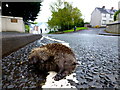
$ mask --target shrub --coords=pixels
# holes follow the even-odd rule
[[[25,32],[29,33],[30,29],[29,25],[25,25]]]
[[[95,28],[99,28],[101,26],[97,25],[95,26],[93,27]]]
[[[114,17],[114,21],[116,21],[118,17],[117,17],[120,12],[120,8],[119,10],[115,12]]]

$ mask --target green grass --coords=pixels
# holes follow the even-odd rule
[[[62,31],[52,31],[47,34],[59,34],[72,32],[74,31],[74,27],[73,29]],[[77,31],[81,30],[88,29],[87,27],[77,27],[76,30]]]
[[[77,26],[76,31],[80,30],[89,29],[86,27],[78,27]],[[73,32],[75,30],[73,29],[69,30],[62,31],[65,33],[69,32]]]

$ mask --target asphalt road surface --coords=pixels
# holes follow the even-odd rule
[[[88,29],[90,30],[86,30],[72,33],[60,34],[55,34],[43,35],[43,38],[40,40],[38,40],[24,47],[17,51],[12,53],[8,56],[2,59],[3,75],[2,77],[3,81],[2,80],[3,86],[1,87],[6,88],[13,88],[17,87],[28,88],[42,87],[43,83],[45,83],[45,75],[41,75],[41,73],[36,72],[34,73],[27,69],[28,67],[27,63],[28,61],[28,55],[32,48],[34,48],[40,46],[44,44],[51,43],[55,43],[55,42],[59,43],[63,43],[70,46],[74,52],[79,63],[74,73],[77,75],[75,76],[78,82],[73,81],[75,80],[69,79],[68,78],[69,83],[73,86],[77,88],[119,88],[120,84],[119,85],[120,79],[119,80],[120,73],[119,75],[120,65],[118,53],[118,45],[120,45],[118,41],[119,37],[115,36],[110,36],[98,35],[98,30],[100,29]]]
[[[76,56],[81,63],[81,65],[77,67],[76,71],[78,82],[79,80],[79,84],[76,84],[76,87],[79,88],[85,88],[92,87],[103,88],[101,87],[108,88],[117,88],[119,86],[118,84],[120,80],[119,78],[120,74],[119,75],[120,65],[119,67],[120,63],[118,53],[118,45],[120,45],[118,41],[119,37],[117,36],[110,36],[98,35],[98,32],[101,30],[99,29],[88,29],[90,30],[85,30],[74,33],[67,34],[49,35],[49,37],[59,40],[65,41],[65,42],[69,43],[70,46],[74,51],[76,55]]]

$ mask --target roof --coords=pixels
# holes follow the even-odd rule
[[[101,13],[108,14],[106,13],[110,14],[114,14],[117,10],[113,9],[114,10],[102,8],[97,7],[96,9],[98,9]]]
[[[23,19],[22,17],[18,17],[8,16],[0,16],[3,18],[14,19],[24,20]]]

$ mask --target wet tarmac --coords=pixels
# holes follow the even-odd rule
[[[80,64],[76,69],[75,71],[76,75],[75,77],[76,77],[78,81],[77,83],[70,79],[68,79],[68,81],[69,83],[77,88],[119,88],[119,75],[120,75],[118,71],[120,67],[119,68],[119,63],[117,54],[116,50],[118,49],[117,45],[113,43],[111,44],[111,40],[109,43],[109,39],[106,37],[105,37],[108,45],[112,45],[109,47],[105,46],[104,42],[102,42],[103,38],[102,36],[100,37],[94,38],[94,36],[92,37],[86,37],[79,35],[79,39],[74,33],[75,36],[70,35],[66,34],[67,35],[50,35],[50,37],[53,37],[60,40],[63,40],[70,43],[71,48],[74,50],[77,59]],[[12,53],[8,56],[3,58],[2,61],[2,88],[37,88],[35,87],[41,88],[45,83],[47,74],[43,74],[43,72],[38,72],[38,70],[36,69],[29,69],[28,66],[28,55],[31,50],[32,49],[48,43],[53,43],[58,42],[53,40],[49,40],[46,38],[41,39],[43,40],[38,40],[22,48],[17,51]],[[111,39],[115,40],[115,38],[111,38]],[[85,38],[89,38],[89,40],[87,39]],[[111,47],[114,47],[114,49],[112,48]],[[98,41],[100,40],[101,42]]]
[[[73,49],[76,55],[77,59],[77,61],[81,63],[76,69],[76,77],[79,82],[77,83],[76,83],[71,80],[69,80],[71,84],[72,84],[77,88],[113,88],[120,88],[120,69],[119,52],[119,45],[120,45],[118,41],[119,37],[115,36],[106,36],[94,34],[88,33],[88,30],[86,34],[84,30],[84,33],[79,32],[77,33],[65,34],[49,35],[49,37],[60,40],[64,40],[65,42],[69,42],[70,47]]]

